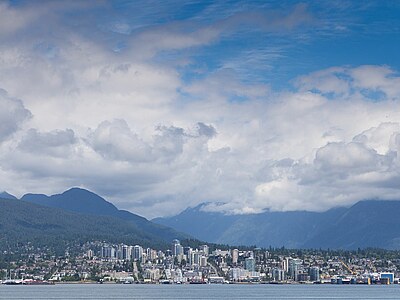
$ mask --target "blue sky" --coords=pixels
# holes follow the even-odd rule
[[[88,188],[115,202],[118,206],[150,217],[173,214],[202,202],[210,203],[207,209],[233,213],[256,213],[265,210],[305,210],[319,211],[338,206],[349,205],[366,198],[400,200],[400,190],[396,184],[400,178],[400,162],[397,154],[400,149],[400,63],[397,57],[400,50],[400,4],[395,1],[72,1],[0,1],[0,184],[0,188],[20,196],[27,192],[58,193],[72,186]]]
[[[112,38],[111,46],[125,45],[130,36],[149,27],[167,25],[176,22],[176,26],[183,25],[190,32],[209,26],[218,28],[226,19],[239,14],[249,14],[250,18],[231,22],[221,36],[206,45],[178,51],[174,50],[159,52],[160,60],[173,59],[177,56],[187,56],[191,61],[191,65],[181,69],[183,78],[191,78],[197,75],[193,70],[200,68],[210,72],[226,67],[235,69],[242,80],[257,81],[268,83],[277,88],[283,88],[289,80],[303,74],[337,65],[386,64],[398,70],[399,64],[397,57],[399,50],[399,4],[394,1],[303,1],[297,3],[293,1],[179,1],[153,2],[149,1],[144,3],[127,1],[118,2],[112,3],[112,14],[108,11],[99,11],[97,17],[98,27],[104,30],[110,30],[118,33]],[[259,21],[251,22],[251,14],[264,19],[283,18],[297,7],[301,7],[303,17],[308,19],[303,21],[299,20],[300,25],[289,29],[278,25],[274,30],[263,28]],[[131,51],[127,47],[120,51]]]

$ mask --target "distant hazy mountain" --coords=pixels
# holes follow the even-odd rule
[[[335,248],[339,247],[351,249],[359,248],[364,248],[368,246],[385,248],[390,249],[400,249],[400,201],[361,201],[346,210],[336,218],[335,222],[326,227],[325,230],[314,236],[305,243],[305,247],[317,247],[322,244],[324,248]]]
[[[0,193],[0,198],[3,199],[9,199],[16,200],[18,199],[14,196],[10,194],[5,191]]]
[[[27,194],[22,197],[21,200],[40,205],[57,208],[69,211],[98,216],[109,216],[127,221],[134,225],[140,230],[168,242],[176,238],[181,239],[189,238],[189,235],[178,232],[163,225],[157,224],[149,221],[145,218],[124,210],[119,210],[112,204],[96,194],[87,190],[78,188],[73,188],[71,189],[64,192],[65,193],[48,196],[41,194]]]
[[[265,212],[260,214],[242,215],[226,215],[219,213],[206,212],[202,210],[203,205],[187,209],[178,215],[170,218],[157,218],[152,221],[174,228],[179,231],[183,231],[197,238],[211,242],[236,245],[254,245],[266,247],[310,248],[330,248],[353,249],[369,247],[377,247],[391,249],[400,249],[400,201],[362,201],[349,208],[337,208],[320,213],[300,211],[296,212]]]
[[[114,242],[122,242],[156,247],[165,245],[166,242],[163,236],[159,236],[145,231],[131,222],[108,216],[102,216],[86,215],[74,212],[70,212],[60,209],[41,206],[24,201],[8,199],[0,199],[0,249],[4,249],[4,247],[15,246],[19,242],[30,242],[37,245],[44,245],[63,249],[63,245],[68,242],[73,241],[83,241],[96,240]]]

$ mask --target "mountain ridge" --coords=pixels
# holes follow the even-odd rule
[[[259,214],[237,215],[226,215],[216,212],[208,212],[201,210],[202,204],[190,209],[186,209],[176,216],[165,218],[154,218],[153,222],[169,226],[177,230],[184,230],[196,238],[217,243],[242,245],[255,245],[263,247],[312,248],[353,249],[371,247],[375,247],[391,249],[400,249],[400,222],[396,221],[400,213],[400,201],[376,200],[363,200],[349,207],[337,207],[324,212],[293,211],[285,212],[273,212],[267,211]]]
[[[67,190],[62,193],[49,196],[41,194],[25,194],[20,200],[35,204],[50,207],[62,209],[68,211],[86,214],[89,215],[114,217],[131,223],[138,227],[142,230],[154,235],[158,236],[162,235],[164,240],[170,241],[176,238],[180,239],[190,238],[190,236],[181,232],[178,232],[164,225],[154,223],[141,216],[135,214],[125,210],[120,210],[113,204],[93,192],[80,188],[74,187]]]
[[[0,199],[0,248],[27,242],[32,243],[36,245],[57,247],[72,241],[78,241],[103,240],[116,242],[133,243],[139,243],[150,246],[162,246],[168,244],[167,241],[151,233],[143,231],[132,223],[114,217],[106,216],[86,215],[57,208],[42,206],[21,200],[5,199]]]
[[[3,199],[18,200],[18,198],[13,195],[8,193],[9,192],[4,191],[0,193],[0,198]]]

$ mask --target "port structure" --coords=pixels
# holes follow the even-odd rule
[[[342,264],[349,272],[349,273],[353,275],[357,275],[357,272],[352,269],[343,261],[339,259],[339,260]]]

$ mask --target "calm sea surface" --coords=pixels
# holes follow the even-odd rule
[[[400,299],[400,285],[380,286],[348,285],[343,286],[333,285],[124,285],[110,284],[98,285],[94,284],[80,285],[68,284],[70,285],[36,286],[10,286],[0,285],[0,299]]]

